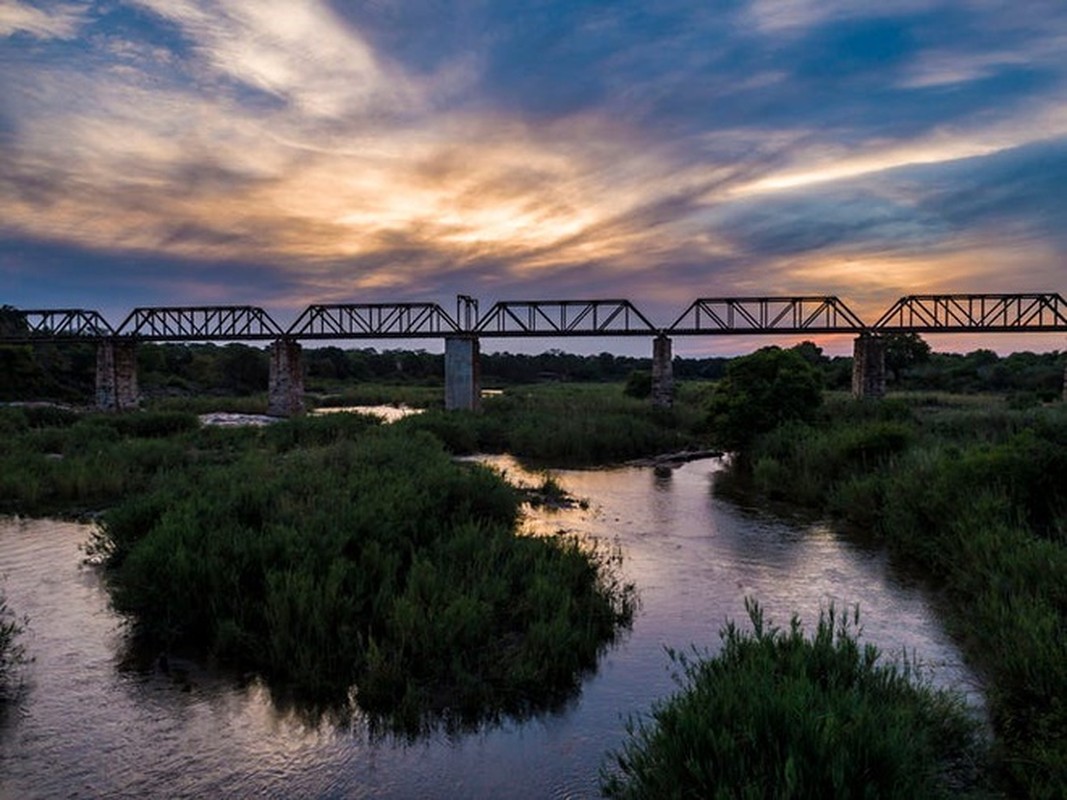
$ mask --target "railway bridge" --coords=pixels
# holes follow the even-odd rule
[[[443,338],[445,347],[445,406],[450,409],[477,409],[480,396],[480,340],[508,338],[643,337],[652,339],[653,404],[669,407],[673,393],[672,342],[676,337],[845,334],[854,335],[853,394],[861,398],[881,397],[885,391],[884,335],[891,333],[1034,333],[1067,332],[1067,302],[1059,293],[982,294],[914,294],[900,298],[870,325],[834,295],[705,297],[696,299],[668,325],[656,325],[628,299],[498,301],[482,314],[477,299],[459,294],[453,314],[435,302],[317,304],[306,307],[289,327],[283,329],[264,308],[249,306],[136,307],[115,327],[98,312],[85,309],[22,309],[5,307],[0,315],[0,344],[87,342],[97,345],[96,405],[103,410],[126,410],[138,406],[136,347],[139,342],[270,342],[269,414],[289,417],[303,412],[302,342]]]

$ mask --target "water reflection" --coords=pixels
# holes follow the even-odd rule
[[[79,546],[89,537],[87,526],[50,521],[0,520],[0,557],[7,597],[18,613],[30,616],[28,690],[0,729],[0,798],[253,796],[394,798],[597,797],[597,769],[606,751],[621,744],[625,718],[672,692],[671,664],[663,648],[718,647],[718,630],[726,619],[744,620],[744,596],[756,596],[774,622],[785,625],[795,612],[810,626],[829,603],[861,606],[865,638],[892,652],[913,651],[938,684],[967,688],[975,682],[914,584],[894,576],[880,552],[853,546],[819,526],[798,527],[715,500],[709,489],[717,460],[686,464],[666,473],[649,468],[554,472],[556,478],[572,495],[590,500],[587,508],[532,510],[526,524],[530,533],[562,531],[618,544],[624,554],[624,577],[637,583],[641,603],[630,635],[604,655],[578,697],[556,711],[471,734],[436,733],[416,744],[377,739],[359,716],[340,724],[313,724],[299,708],[275,702],[264,686],[180,657],[166,674],[151,663],[124,663],[123,624],[108,608],[106,592],[95,570],[83,565]],[[537,485],[544,475],[524,473],[512,459],[494,458],[492,463]]]

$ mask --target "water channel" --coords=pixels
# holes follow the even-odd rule
[[[106,797],[519,798],[577,798],[598,796],[597,774],[607,752],[622,742],[626,717],[643,712],[674,689],[667,648],[718,648],[720,626],[729,618],[745,623],[744,597],[756,597],[774,622],[785,625],[794,612],[810,626],[826,606],[860,604],[864,639],[895,655],[905,651],[920,661],[934,684],[958,688],[978,701],[977,683],[937,621],[922,587],[892,571],[883,553],[852,544],[820,525],[796,525],[742,509],[713,496],[710,487],[721,462],[709,458],[668,470],[645,467],[552,472],[560,484],[589,507],[529,511],[526,525],[539,532],[568,531],[621,547],[625,578],[637,584],[641,604],[630,633],[605,655],[574,701],[556,713],[467,735],[437,735],[414,744],[372,740],[360,726],[308,728],[298,715],[275,708],[264,689],[183,661],[168,673],[123,665],[123,622],[113,614],[95,568],[82,562],[89,526],[48,520],[0,519],[0,578],[11,607],[31,620],[24,642],[34,661],[25,668],[26,685],[19,700],[0,722],[0,798]],[[507,457],[490,459],[513,480],[536,480]]]

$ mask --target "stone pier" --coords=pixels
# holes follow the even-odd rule
[[[270,364],[268,398],[268,415],[286,417],[301,416],[304,412],[304,382],[301,345],[293,340],[281,339],[274,342],[270,349]]]
[[[123,341],[111,339],[99,342],[97,347],[95,391],[97,409],[108,411],[123,411],[136,409],[139,404],[139,396],[137,376],[136,344],[132,341]]]
[[[479,340],[475,337],[448,337],[445,341],[445,408],[449,410],[477,410],[480,406],[480,353]]]
[[[854,355],[852,385],[852,395],[858,399],[879,399],[885,396],[886,388],[885,361],[885,343],[880,337],[865,335],[857,338],[854,343]]]
[[[652,375],[652,383],[651,394],[653,406],[659,408],[669,408],[673,406],[674,388],[672,353],[672,342],[670,338],[664,335],[659,335],[653,342]]]

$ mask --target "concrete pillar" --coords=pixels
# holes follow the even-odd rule
[[[885,361],[885,344],[880,337],[865,335],[857,338],[854,343],[854,356],[852,386],[852,395],[858,399],[879,399],[885,396],[886,388]]]
[[[270,350],[270,364],[268,398],[268,415],[286,417],[301,416],[304,412],[304,385],[301,344],[291,340],[281,339],[273,343]]]
[[[653,406],[659,408],[669,408],[673,406],[674,386],[672,356],[672,342],[670,338],[664,335],[659,335],[653,342],[652,375],[652,385],[651,394]]]
[[[137,409],[139,402],[137,379],[136,346],[133,341],[123,341],[111,339],[99,342],[97,348],[95,391],[97,408],[106,411],[123,411]]]
[[[476,410],[480,407],[480,353],[479,340],[475,337],[448,337],[445,341],[445,408],[449,410],[459,409]]]

